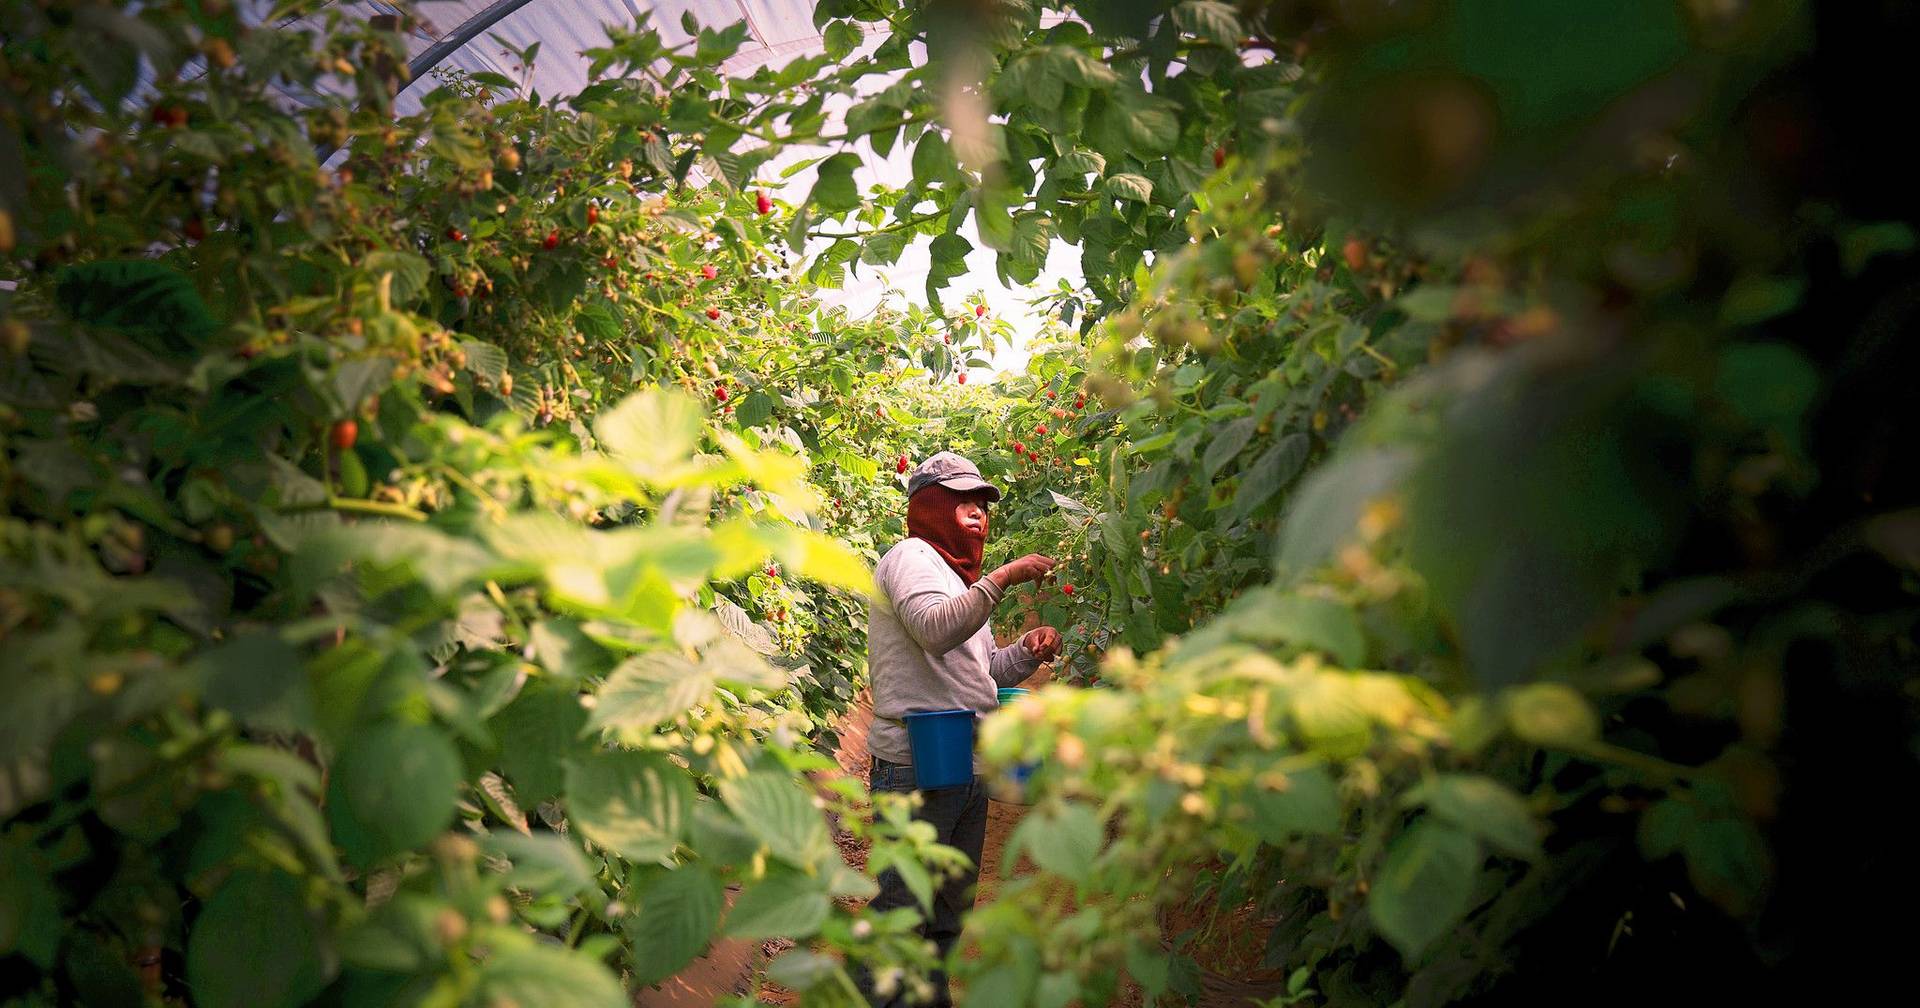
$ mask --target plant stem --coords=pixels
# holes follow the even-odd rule
[[[834,239],[858,239],[901,230],[931,221],[944,215],[945,211],[936,211],[910,218],[904,221],[869,231],[849,233],[830,233],[810,229],[807,236]]]
[[[424,512],[402,505],[362,499],[335,497],[330,492],[325,500],[309,503],[292,505],[279,509],[280,514],[290,514],[320,511],[330,511],[376,515],[422,522],[428,521],[428,517]]]
[[[586,922],[590,914],[589,909],[583,906],[577,910],[570,924],[568,933],[565,943],[568,948],[576,948],[583,934]]]

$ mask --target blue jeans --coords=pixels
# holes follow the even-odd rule
[[[976,867],[944,883],[935,890],[931,917],[921,925],[920,933],[935,943],[943,960],[957,943],[965,913],[973,904],[987,820],[988,796],[981,777],[976,774],[968,784],[923,791],[923,803],[914,816],[935,826],[939,842],[964,852]],[[873,791],[910,792],[916,790],[912,766],[895,763],[873,756],[869,787]],[[904,906],[917,906],[917,902],[897,872],[890,869],[878,876],[879,891],[869,904],[869,909],[878,913]],[[854,981],[871,1005],[886,1008],[911,1004],[903,990],[881,999],[872,989],[872,979],[863,969],[854,970]],[[944,970],[932,975],[936,1008],[949,1008],[953,1004]]]

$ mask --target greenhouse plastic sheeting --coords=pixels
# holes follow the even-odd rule
[[[731,72],[748,72],[758,65],[783,62],[821,47],[821,38],[812,21],[813,3],[807,0],[528,0],[436,63],[440,67],[502,74],[517,81],[524,76],[507,47],[523,49],[536,42],[542,44],[529,81],[531,90],[548,96],[574,94],[587,85],[587,61],[578,54],[607,43],[606,25],[631,27],[645,17],[669,46],[689,40],[681,19],[688,13],[703,27],[722,27],[745,20],[751,39],[725,68]],[[407,6],[415,18],[409,37],[409,58],[415,59],[499,5],[493,0],[423,0]],[[400,115],[418,111],[421,97],[436,85],[425,71],[402,92],[396,104]],[[343,2],[336,7],[363,18],[400,12],[394,4],[375,2]]]

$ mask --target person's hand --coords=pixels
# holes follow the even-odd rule
[[[1026,555],[1011,561],[997,569],[989,575],[1003,591],[1016,585],[1037,580],[1049,572],[1055,564],[1053,559],[1045,555],[1036,553]]]
[[[1059,656],[1062,643],[1061,634],[1052,626],[1042,626],[1030,631],[1022,637],[1021,644],[1038,660],[1044,662],[1053,660]]]

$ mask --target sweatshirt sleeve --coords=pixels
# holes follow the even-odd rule
[[[989,671],[997,686],[1005,687],[1016,686],[1034,673],[1041,662],[1017,639],[1008,646],[995,649],[991,657]]]
[[[962,645],[984,626],[1001,597],[1000,589],[984,577],[959,594],[950,594],[941,570],[931,566],[937,562],[916,551],[899,557],[899,562],[879,571],[881,588],[886,593],[900,622],[910,637],[930,654],[943,654]]]

